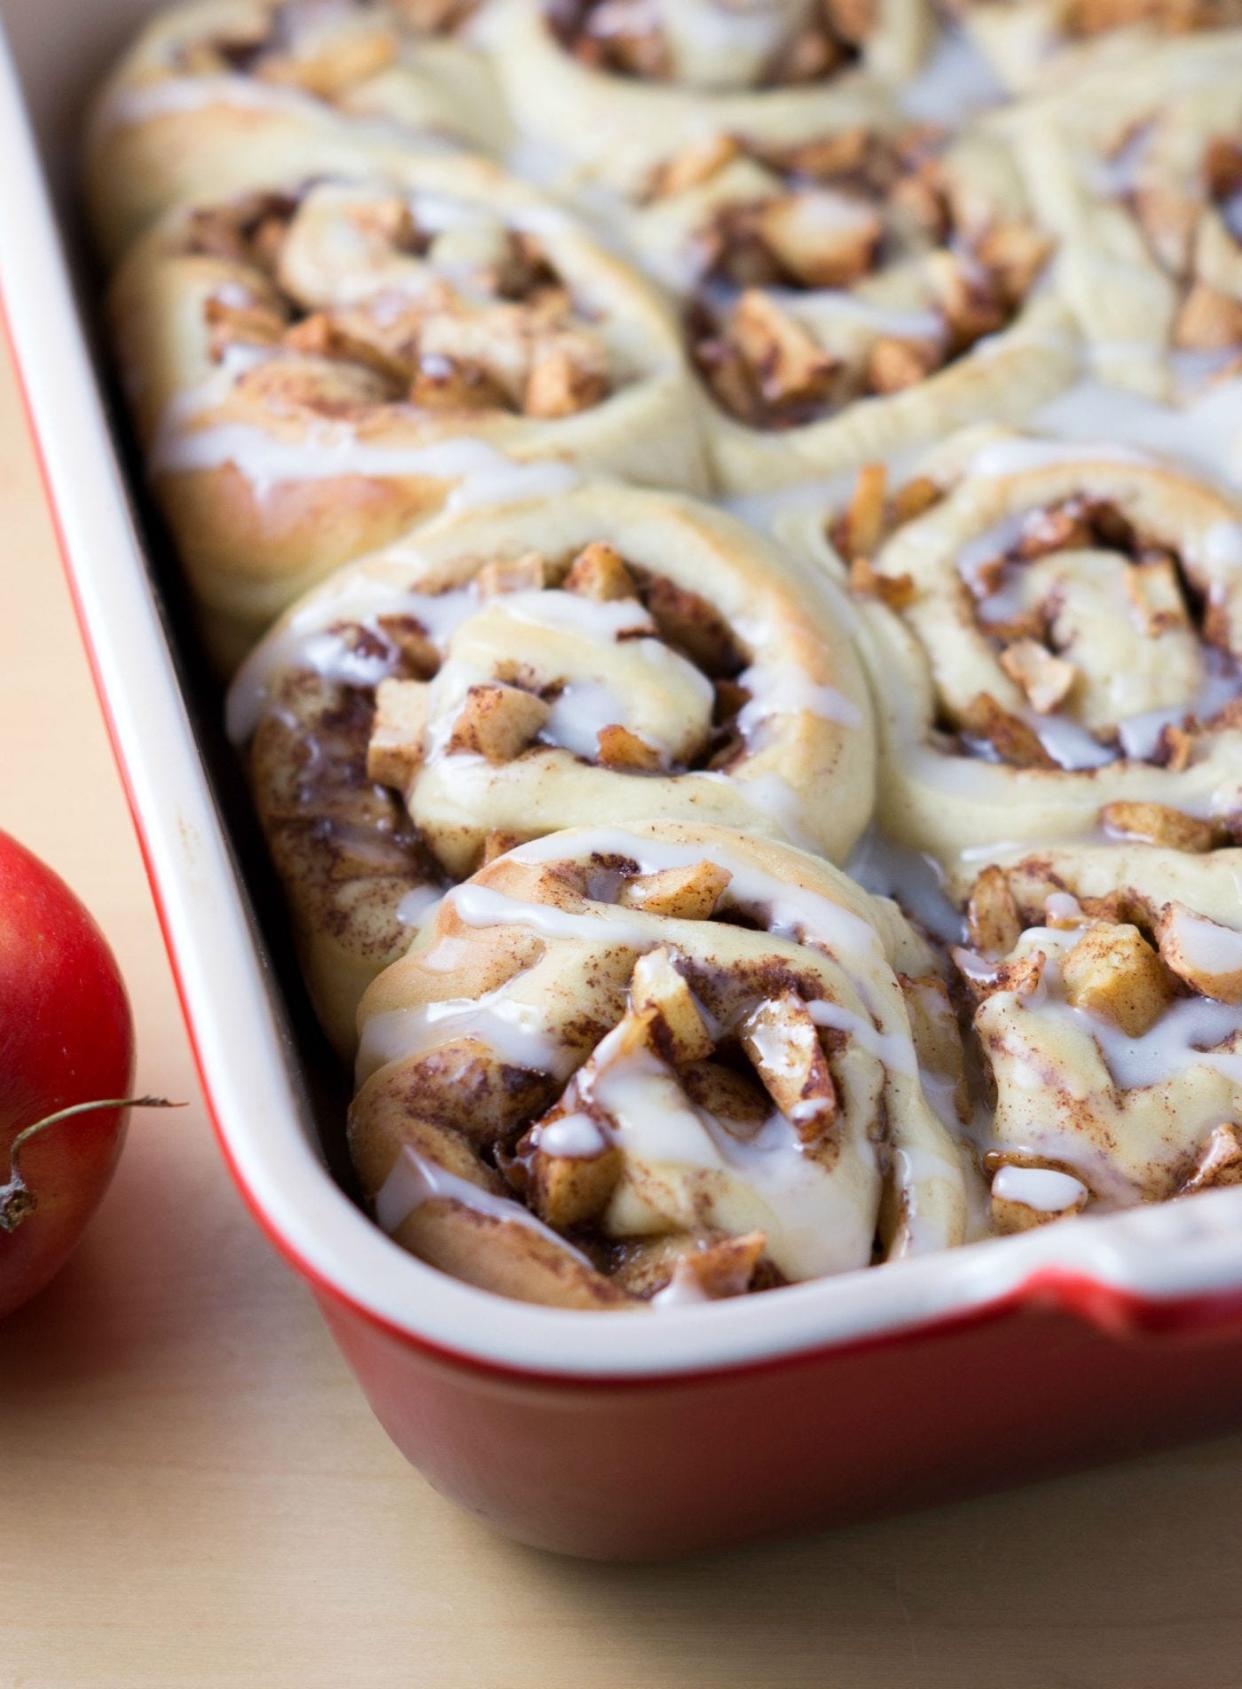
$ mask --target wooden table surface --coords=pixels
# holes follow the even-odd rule
[[[8,1689],[169,1689],[186,1684],[338,1689],[415,1685],[420,1689],[801,1689],[1238,1689],[1242,1682],[1242,1436],[935,1512],[660,1569],[580,1565],[509,1545],[441,1499],[399,1457],[370,1415],[303,1289],[258,1236],[227,1179],[204,1116],[156,922],[77,639],[7,364],[0,367],[0,495],[6,545],[0,610],[0,823],[50,860],[89,902],[116,948],[135,1003],[141,1088],[193,1101],[182,1114],[136,1118],[120,1173],[79,1254],[54,1286],[0,1330],[0,1685]]]

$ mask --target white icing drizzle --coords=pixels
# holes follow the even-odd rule
[[[1170,920],[1171,931],[1186,961],[1192,968],[1206,976],[1234,974],[1242,970],[1242,932],[1183,908],[1173,910]]]
[[[1078,441],[1071,443],[1058,440],[1021,438],[994,440],[981,448],[970,460],[968,473],[988,477],[1010,476],[1068,464],[1090,465],[1091,461],[1154,467],[1156,460],[1147,454],[1119,444]]]
[[[1201,676],[1193,694],[1173,704],[1121,717],[1115,722],[1117,745],[1105,744],[1071,716],[1057,712],[1042,714],[1025,708],[1012,711],[1034,732],[1055,763],[1064,770],[1075,771],[1105,766],[1119,759],[1147,760],[1155,756],[1163,730],[1193,717],[1201,723],[1208,722],[1242,691],[1242,683],[1235,664],[1209,646],[1204,653]],[[1034,509],[1012,513],[965,542],[955,559],[958,573],[977,602],[977,615],[984,626],[1017,618],[1030,607],[1026,590],[1028,577],[1021,561],[1010,563],[1007,577],[990,586],[986,571],[999,560],[1007,561],[1041,511]],[[1242,566],[1242,525],[1220,520],[1209,529],[1201,545],[1187,542],[1188,557],[1206,567],[1218,569]],[[1104,565],[1109,559],[1080,556],[1077,565],[1079,572]],[[989,758],[989,746],[977,746],[976,753]]]
[[[588,1114],[575,1112],[538,1125],[534,1130],[533,1139],[535,1146],[545,1154],[559,1158],[580,1159],[594,1159],[608,1148],[610,1137],[601,1123]]]
[[[885,1033],[876,1028],[873,1023],[835,1003],[823,1000],[812,1000],[805,1005],[816,1025],[846,1032],[864,1049],[876,1057],[887,1070],[911,1077],[917,1077],[919,1072],[912,1041],[905,1031]]]
[[[1040,715],[1033,711],[1024,710],[1016,713],[1036,734],[1045,751],[1062,770],[1074,772],[1104,766],[1116,760],[1116,752],[1110,747],[1103,745],[1084,727],[1069,717],[1055,714]]]
[[[1125,1091],[1159,1084],[1190,1067],[1201,1066],[1218,1071],[1233,1084],[1242,1085],[1242,1050],[1218,1048],[1242,1034],[1242,1007],[1197,997],[1173,1002],[1146,1033],[1134,1039],[1104,1017],[1073,1006],[1054,994],[1060,989],[1057,972],[1050,960],[1036,992],[1021,1001],[1041,1018],[1060,1020],[1091,1035],[1114,1083]],[[1075,935],[1039,929],[1039,945],[1053,954]]]
[[[793,1124],[782,1114],[773,1114],[750,1140],[742,1142],[707,1111],[692,1105],[668,1068],[646,1048],[622,1048],[620,1026],[599,1045],[590,1082],[591,1096],[611,1118],[615,1138],[626,1154],[629,1176],[609,1211],[622,1230],[632,1214],[649,1231],[655,1215],[675,1224],[693,1224],[730,1214],[736,1201],[730,1190],[736,1180],[766,1212],[761,1220],[768,1254],[787,1277],[798,1279],[820,1276],[865,1264],[870,1252],[874,1215],[860,1198],[855,1182],[809,1157]],[[661,1176],[661,1169],[691,1171],[694,1196],[689,1208],[684,1187]],[[853,1163],[874,1171],[874,1147],[865,1142],[851,1145]]]
[[[458,1039],[473,1038],[487,1045],[502,1063],[564,1079],[573,1068],[575,1056],[562,1040],[549,1032],[547,1008],[519,1000],[506,985],[475,999],[450,999],[369,1015],[364,1027],[357,1059],[360,1079],[395,1061],[406,1061]]]
[[[1077,383],[1036,412],[1028,424],[1082,450],[1085,443],[1102,438],[1116,442],[1112,450],[1125,449],[1183,461],[1198,471],[1228,483],[1242,474],[1242,381],[1236,379],[1215,383],[1183,406],[1166,405],[1091,379]],[[1090,456],[1100,456],[1099,448],[1089,447]]]
[[[408,616],[417,621],[440,650],[444,651],[456,627],[477,609],[478,599],[468,587],[429,595],[395,588],[391,578],[354,572],[331,580],[258,644],[238,670],[230,686],[226,708],[226,728],[232,744],[244,745],[253,735],[261,717],[274,679],[289,668],[308,668],[330,680],[362,686],[375,686],[389,671],[389,660],[381,655],[351,650],[348,640],[331,631],[336,624],[374,629],[381,616]],[[410,551],[411,571],[420,566],[416,552]]]
[[[495,605],[507,615],[534,626],[557,629],[569,629],[583,638],[600,642],[614,642],[623,634],[652,631],[654,625],[646,608],[635,599],[597,600],[580,593],[550,589],[546,590],[523,590],[507,593],[496,600]]]
[[[608,906],[588,912],[577,913],[554,906],[518,899],[489,887],[468,882],[447,894],[459,919],[468,926],[477,928],[498,925],[517,925],[530,928],[544,937],[598,942],[607,934],[620,941],[645,949],[653,942],[651,928],[625,911]],[[522,858],[523,846],[511,854]]]
[[[482,439],[464,436],[418,444],[388,445],[360,438],[357,430],[345,422],[307,421],[298,440],[280,438],[251,423],[223,422],[200,428],[185,428],[188,399],[196,412],[220,401],[218,392],[205,397],[202,390],[198,396],[184,395],[174,401],[156,435],[151,454],[151,473],[164,474],[210,471],[231,465],[248,480],[257,498],[262,499],[283,482],[357,476],[370,479],[409,478],[462,482],[454,508],[470,508],[507,502],[519,497],[552,497],[577,483],[579,476],[569,465],[554,460],[516,461]]]
[[[952,27],[944,27],[934,50],[915,77],[898,90],[902,108],[919,122],[934,123],[955,130],[971,115],[1005,101],[1006,92],[983,56],[964,31]]]
[[[420,885],[412,888],[403,895],[396,908],[396,918],[401,925],[412,927],[420,925],[429,912],[438,904],[443,894],[442,889],[429,885]]]
[[[773,287],[764,290],[767,295],[795,316],[806,316],[822,326],[832,319],[883,335],[905,339],[941,342],[945,333],[944,319],[933,310],[900,310],[882,306],[841,289],[808,289],[796,290]]]
[[[992,1192],[995,1197],[1046,1213],[1062,1213],[1077,1206],[1088,1197],[1087,1187],[1078,1179],[1057,1169],[1013,1166],[1006,1164],[998,1170],[992,1182]]]
[[[1045,898],[1045,913],[1050,921],[1071,922],[1083,919],[1083,912],[1078,899],[1068,892],[1054,891]]]
[[[540,737],[544,742],[567,749],[574,755],[589,759],[598,755],[598,735],[606,726],[624,724],[626,713],[614,690],[601,683],[589,681],[573,681],[565,685],[554,702]]]
[[[597,757],[599,730],[610,725],[623,725],[657,753],[665,767],[690,760],[709,735],[714,694],[711,684],[695,665],[654,637],[624,637],[655,633],[655,623],[637,599],[598,601],[577,592],[550,589],[513,591],[490,598],[454,634],[444,664],[431,686],[428,763],[446,754],[457,718],[472,687],[494,683],[514,652],[524,653],[525,683],[542,692],[561,687],[538,737],[542,742],[586,758]],[[531,640],[529,628],[543,629],[545,639]]]
[[[737,716],[738,729],[748,744],[752,744],[771,717],[806,713],[848,728],[857,728],[863,725],[863,715],[855,703],[833,686],[813,682],[803,669],[771,661],[752,664],[738,676],[738,683],[752,694]]]
[[[445,1169],[407,1144],[402,1150],[374,1201],[377,1222],[389,1236],[395,1235],[418,1208],[432,1199],[447,1199],[496,1220],[520,1226],[541,1236],[584,1267],[593,1268],[587,1257],[517,1201],[497,1195]]]
[[[497,454],[488,470],[474,469],[454,486],[446,501],[445,508],[450,512],[496,506],[522,500],[553,499],[581,484],[583,475],[573,465],[556,459],[516,462]]]
[[[1213,666],[1208,663],[1201,684],[1193,697],[1176,706],[1148,711],[1122,719],[1117,725],[1121,750],[1127,758],[1150,759],[1155,753],[1165,727],[1178,725],[1191,715],[1201,723],[1208,722],[1242,691],[1242,679],[1232,666]]]
[[[944,891],[944,872],[934,858],[889,838],[873,827],[860,840],[846,866],[847,874],[871,894],[893,898],[906,914],[933,936],[949,943],[961,943],[966,936],[966,926],[962,916]]]
[[[575,860],[593,853],[635,860],[642,875],[666,868],[691,866],[707,857],[732,875],[725,899],[737,906],[767,909],[770,932],[779,937],[817,942],[846,956],[880,961],[883,953],[878,934],[864,918],[821,895],[777,878],[714,843],[709,853],[702,845],[640,836],[618,828],[598,828],[574,835]],[[558,860],[565,846],[557,834],[522,845],[512,855],[523,863],[538,864]],[[545,914],[562,917],[587,929],[571,935],[599,937],[598,914],[582,917],[534,905],[518,905]],[[637,942],[650,944],[653,928],[639,925],[634,930],[643,935]],[[469,924],[493,925],[493,918],[471,922],[463,913]],[[451,896],[459,900],[461,888]],[[611,912],[623,918],[626,911]],[[524,918],[522,924],[535,924]]]
[[[697,1307],[713,1300],[704,1291],[701,1279],[685,1258],[679,1260],[668,1283],[650,1298],[650,1306],[659,1311],[667,1311],[685,1307]]]
[[[116,129],[141,124],[170,115],[183,115],[221,105],[299,117],[318,116],[322,111],[321,103],[302,91],[286,85],[254,79],[237,74],[222,74],[213,76],[171,77],[134,86],[114,88],[96,109],[92,119],[92,131],[96,141]]]

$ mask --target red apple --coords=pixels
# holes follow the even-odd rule
[[[0,1319],[40,1290],[64,1264],[104,1193],[118,1157],[125,1132],[126,1109],[113,1106],[70,1115],[25,1138],[14,1152],[14,1141],[24,1128],[71,1106],[128,1096],[133,1062],[133,1027],[127,996],[114,957],[91,915],[59,876],[8,835],[0,831]]]

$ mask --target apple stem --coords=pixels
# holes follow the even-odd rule
[[[25,1183],[17,1165],[19,1153],[26,1143],[49,1128],[75,1116],[94,1111],[132,1107],[157,1108],[179,1108],[187,1105],[162,1098],[144,1095],[139,1097],[94,1100],[67,1107],[46,1116],[19,1131],[9,1146],[9,1178],[6,1184],[0,1184],[0,1232],[11,1233],[37,1208],[37,1196]]]

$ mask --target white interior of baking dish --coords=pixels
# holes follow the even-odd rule
[[[273,1231],[313,1273],[372,1314],[437,1345],[512,1366],[575,1374],[633,1375],[734,1364],[915,1325],[1002,1297],[1040,1269],[1058,1268],[1150,1297],[1168,1298],[1242,1288],[1242,1188],[1104,1219],[1076,1221],[943,1254],[701,1309],[619,1315],[572,1313],[505,1302],[447,1278],[398,1249],[339,1190],[324,1166],[271,979],[247,918],[246,906],[155,605],[62,251],[53,199],[72,216],[72,170],[83,95],[148,5],[136,0],[82,7],[78,0],[6,0],[5,16],[13,51],[0,65],[0,153],[6,168],[0,199],[0,284],[68,558],[163,911],[203,1072],[222,1133],[241,1179]],[[24,84],[35,128],[28,128],[20,84]]]

